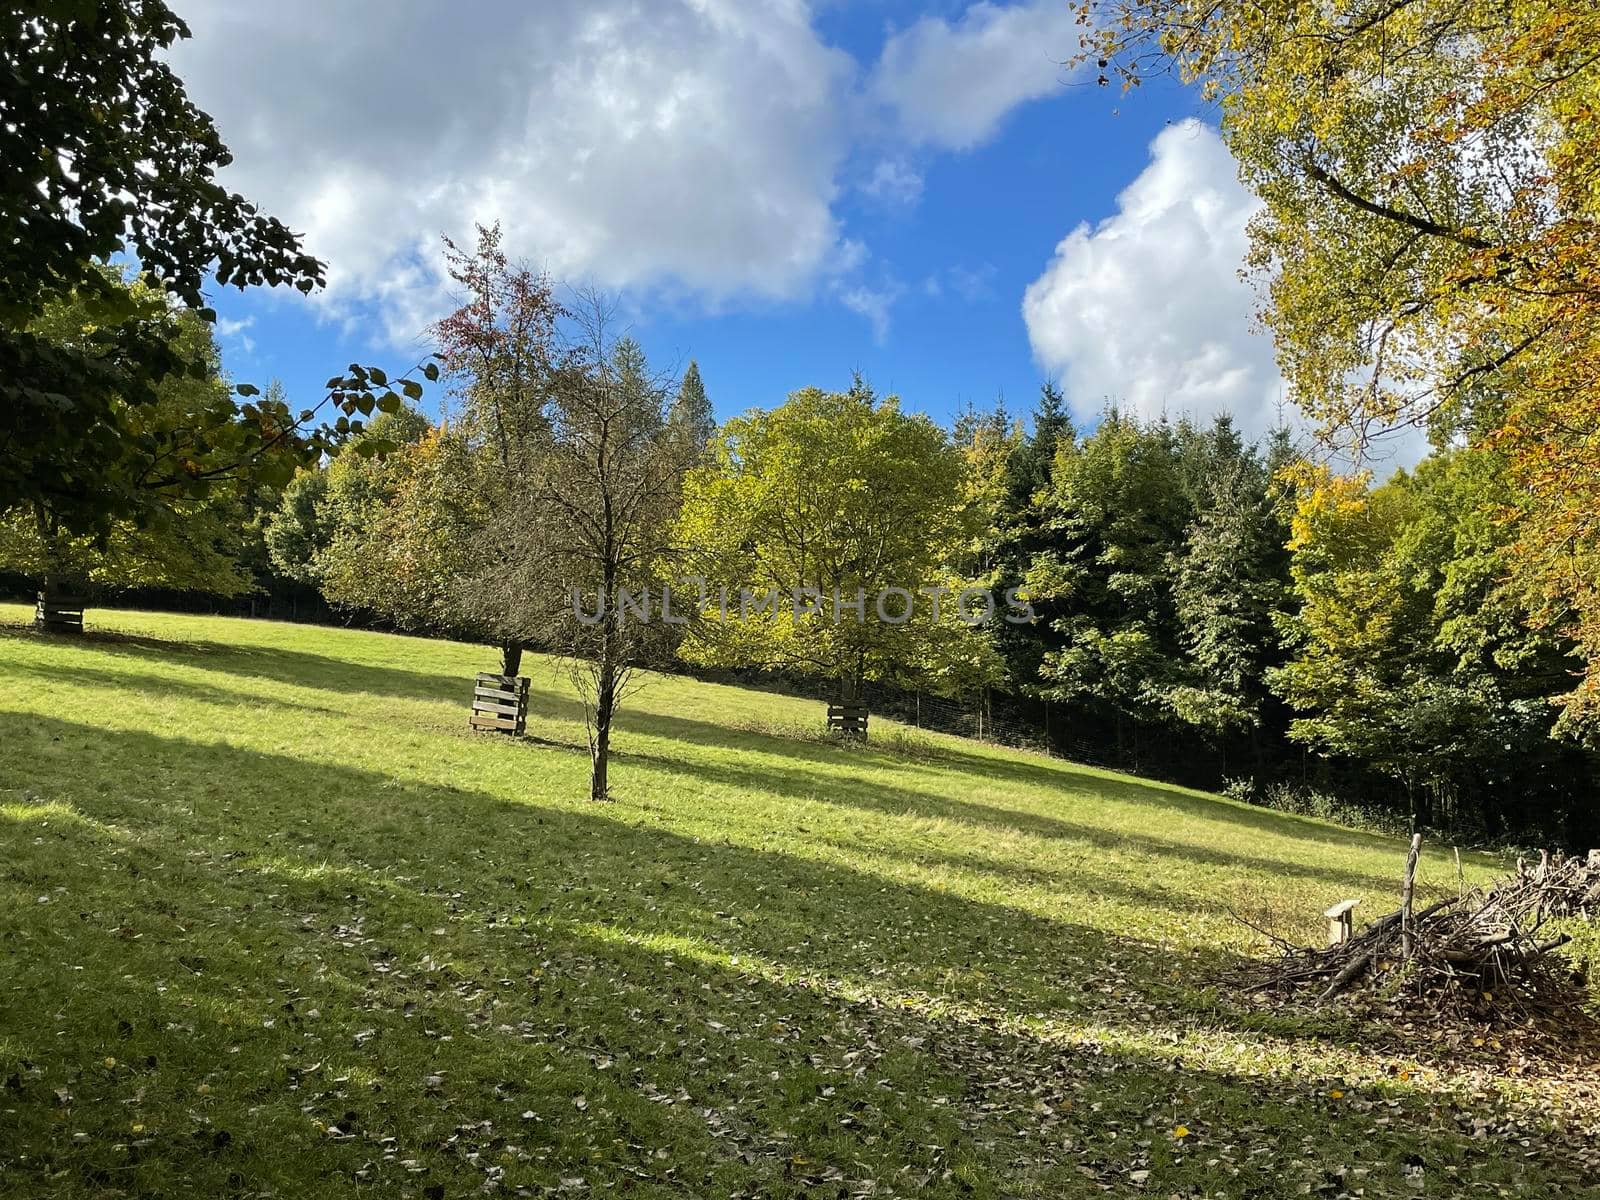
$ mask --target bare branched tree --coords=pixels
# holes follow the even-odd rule
[[[636,341],[615,335],[615,303],[588,291],[569,304],[570,342],[549,380],[549,440],[534,473],[523,530],[524,562],[543,578],[560,584],[550,589],[552,638],[564,655],[584,706],[592,761],[591,798],[608,797],[608,764],[613,721],[640,664],[668,646],[668,629],[659,610],[661,565],[671,552],[670,539],[686,470],[696,462],[701,446],[669,416],[675,381],[652,374]]]

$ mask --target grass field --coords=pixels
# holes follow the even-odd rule
[[[816,703],[665,677],[651,680],[620,718],[612,804],[589,803],[581,711],[556,668],[536,659],[527,741],[466,731],[467,678],[494,659],[468,645],[215,618],[91,611],[89,639],[35,636],[20,606],[0,609],[0,1196],[73,1196],[976,1196],[1595,1196],[1599,1114],[1588,1068],[1510,1054],[1491,1035],[1449,1044],[1422,1028],[1381,1031],[1340,1014],[1259,1012],[1217,982],[1260,945],[1229,909],[1308,939],[1320,935],[1320,908],[1352,895],[1370,917],[1391,908],[1404,850],[1394,841],[1159,784],[882,724],[866,749],[827,742]],[[1447,846],[1424,860],[1427,889],[1457,886]],[[1468,878],[1484,879],[1501,864],[1468,854]]]

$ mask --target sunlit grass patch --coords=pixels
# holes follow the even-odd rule
[[[1586,1165],[1567,1140],[1510,1159],[1474,1135],[1473,1120],[1529,1131],[1551,1116],[1586,1129],[1572,1080],[1532,1063],[1522,1077],[1494,1074],[1490,1045],[1453,1061],[1422,1044],[1406,1051],[1333,1013],[1264,1014],[1237,1005],[1219,980],[1261,941],[1229,911],[1315,935],[1320,909],[1347,895],[1385,912],[1404,858],[1398,842],[1176,788],[879,722],[865,747],[826,740],[817,703],[669,677],[652,677],[620,719],[612,804],[589,803],[581,710],[558,666],[534,658],[529,738],[521,742],[465,729],[471,675],[491,657],[475,647],[383,635],[192,617],[92,612],[86,640],[36,637],[8,607],[0,642],[0,1059],[0,1195],[490,1195],[495,1194],[1072,1196],[1139,1188],[1157,1195],[1283,1195],[1359,1177],[1367,1195],[1417,1194],[1397,1164],[1414,1155],[1429,1163],[1428,1187],[1574,1194]],[[1439,846],[1423,862],[1426,887],[1454,888],[1454,859]],[[1468,853],[1468,882],[1487,878],[1500,864]]]

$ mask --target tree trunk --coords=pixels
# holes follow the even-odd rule
[[[608,773],[609,739],[616,703],[616,673],[611,657],[610,639],[606,638],[603,646],[600,667],[600,677],[597,681],[594,732],[591,742],[592,757],[591,800],[604,801],[608,799]]]
[[[502,674],[509,677],[515,677],[519,674],[524,647],[520,641],[509,641],[501,645]]]
[[[602,701],[602,706],[597,706],[596,729],[592,747],[591,801],[604,801],[608,799],[608,771],[610,715]]]

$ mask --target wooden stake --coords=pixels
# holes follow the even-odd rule
[[[1453,847],[1456,868],[1458,881],[1458,897],[1464,896],[1464,872],[1459,847]]]
[[[1402,955],[1405,960],[1410,960],[1413,955],[1413,939],[1412,918],[1414,883],[1422,839],[1421,833],[1412,836],[1408,853],[1403,883],[1401,913]]]

